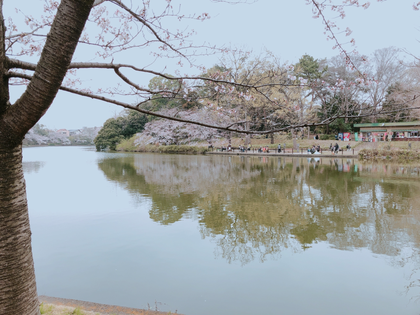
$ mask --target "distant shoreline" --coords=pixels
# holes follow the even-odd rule
[[[81,146],[85,147],[90,146],[94,147],[96,145],[92,144],[70,144],[66,145],[60,144],[50,144],[36,145],[32,144],[30,145],[26,144],[22,144],[23,149],[24,148],[31,147],[62,147]]]

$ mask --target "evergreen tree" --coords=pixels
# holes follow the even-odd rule
[[[144,125],[148,122],[147,116],[137,112],[131,111],[129,112],[125,112],[122,116],[115,118],[110,118],[105,122],[103,128],[99,132],[97,136],[94,140],[95,145],[97,150],[99,151],[107,149],[114,150],[116,149],[116,145],[124,139],[127,139],[131,137],[135,134],[140,132],[144,129]]]

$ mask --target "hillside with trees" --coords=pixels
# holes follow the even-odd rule
[[[140,104],[139,109],[156,111],[163,116],[168,116],[179,119],[174,121],[156,117],[139,120],[141,127],[131,133],[126,133],[122,117],[108,120],[96,141],[98,150],[106,148],[114,149],[118,143],[139,132],[134,143],[138,145],[153,144],[178,145],[202,142],[210,144],[214,141],[221,138],[229,139],[242,133],[251,132],[263,134],[288,132],[295,136],[305,136],[310,133],[325,134],[336,134],[342,132],[354,132],[353,124],[367,122],[415,121],[419,119],[418,84],[418,68],[415,63],[407,64],[401,60],[401,51],[394,47],[376,50],[370,57],[356,54],[351,56],[355,68],[351,68],[341,56],[319,60],[307,54],[303,55],[295,65],[283,63],[269,52],[256,56],[243,52],[237,52],[227,55],[216,65],[200,74],[201,78],[210,78],[216,81],[201,80],[189,86],[183,81],[175,81],[157,76],[150,80],[149,88],[157,93],[150,99]],[[258,90],[249,89],[250,85],[258,85]],[[217,130],[208,126],[226,126]],[[365,79],[360,78],[360,71],[364,73]],[[195,121],[195,125],[188,122]]]

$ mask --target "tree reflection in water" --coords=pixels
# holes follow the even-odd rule
[[[262,262],[269,258],[279,256],[283,248],[292,248],[297,251],[305,250],[318,242],[325,242],[339,250],[352,250],[356,248],[367,248],[374,253],[387,255],[394,258],[393,263],[404,264],[411,254],[411,261],[416,257],[420,242],[419,220],[420,198],[419,168],[412,166],[361,164],[354,160],[342,160],[287,159],[274,157],[198,156],[135,154],[128,156],[101,160],[98,164],[108,179],[120,183],[135,197],[146,197],[151,200],[150,219],[165,225],[172,224],[182,219],[197,219],[202,238],[212,237],[217,245],[216,254],[229,262],[236,261],[246,264],[257,258]],[[403,251],[410,247],[412,252]]]
[[[45,162],[35,161],[33,162],[23,162],[22,165],[24,173],[28,174],[33,173],[38,173],[40,169],[44,167],[45,166]]]

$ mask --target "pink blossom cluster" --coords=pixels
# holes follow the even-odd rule
[[[224,135],[224,133],[214,129],[198,125],[191,124],[184,122],[174,121],[163,119],[155,119],[145,125],[144,131],[138,135],[135,144],[144,144],[145,140],[149,144],[156,144],[156,143],[168,145],[175,144],[184,144],[191,143],[195,141],[207,141],[211,143],[212,139],[216,139]],[[181,111],[174,109],[166,110],[160,113],[170,116],[178,117],[187,120],[191,120],[208,124],[213,125],[225,126],[231,123],[229,116],[220,114],[217,110],[213,110],[208,108],[204,108],[199,110]]]

